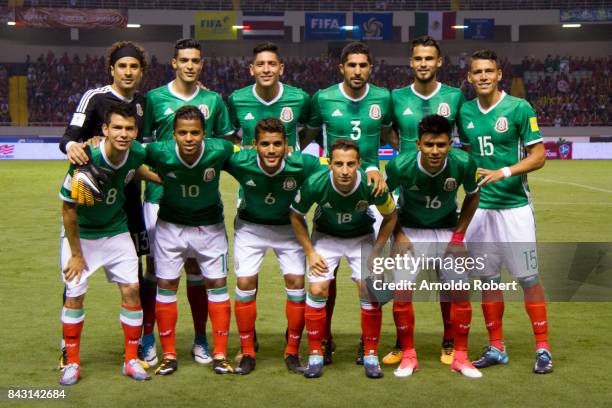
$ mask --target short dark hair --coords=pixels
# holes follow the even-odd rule
[[[200,110],[194,106],[187,105],[178,109],[175,113],[173,124],[173,128],[176,129],[178,120],[199,120],[201,123],[203,131],[205,128],[205,120],[204,116]]]
[[[270,52],[275,53],[280,62],[280,57],[279,50],[278,46],[274,43],[270,42],[266,42],[258,44],[254,47],[253,52],[253,59],[255,59],[258,54],[264,52]]]
[[[286,131],[285,127],[282,122],[278,119],[273,117],[267,117],[257,122],[255,129],[255,140],[258,141],[260,133],[268,132],[269,133],[281,133],[284,139],[286,139]]]
[[[493,50],[487,49],[480,49],[482,50],[475,51],[471,56],[471,61],[480,59],[485,60],[491,60],[495,62],[498,67],[499,67],[497,54]]]
[[[134,107],[132,105],[125,103],[119,103],[117,104],[112,104],[105,113],[104,122],[107,126],[110,125],[111,120],[113,113],[127,119],[128,118],[134,118],[136,123],[136,115]]]
[[[337,138],[332,144],[329,150],[329,154],[330,162],[333,158],[333,152],[336,150],[342,150],[344,151],[353,150],[357,152],[357,157],[360,158],[360,153],[358,145],[353,141],[349,139],[343,138]]]
[[[114,65],[113,60],[114,62],[115,53],[124,48],[129,47],[135,50],[136,57],[139,61],[143,72],[145,72],[147,67],[147,55],[143,47],[138,44],[134,42],[128,41],[117,41],[111,45],[107,51],[106,60],[107,71],[111,82],[113,79],[111,73],[111,67]]]
[[[437,135],[446,134],[450,140],[452,128],[450,123],[445,117],[436,114],[432,114],[422,118],[418,125],[418,133],[419,141],[424,134],[432,134]]]
[[[414,48],[417,46],[430,47],[435,47],[437,51],[439,57],[441,54],[441,52],[439,44],[433,37],[426,35],[425,36],[421,36],[416,38],[412,40],[411,47],[411,52],[414,52]]]
[[[354,54],[362,54],[366,55],[369,63],[373,65],[373,59],[369,47],[364,43],[355,41],[349,43],[342,49],[341,56],[341,64],[344,64],[348,59],[349,55]]]
[[[173,58],[177,57],[180,50],[187,49],[196,49],[200,51],[201,53],[201,47],[200,42],[194,39],[190,38],[184,38],[177,41],[176,42],[174,48],[174,53]]]

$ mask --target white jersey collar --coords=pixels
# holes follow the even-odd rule
[[[332,170],[329,172],[329,176],[332,187],[338,194],[344,197],[348,197],[354,193],[358,188],[362,180],[361,173],[358,169],[357,173],[355,185],[352,190],[348,193],[344,193],[339,190],[334,183]]]
[[[361,97],[357,98],[353,98],[348,95],[345,91],[344,89],[343,82],[342,82],[338,84],[339,89],[342,95],[349,100],[353,102],[358,102],[364,99],[368,94],[370,89],[369,84],[370,83],[366,83],[366,89],[364,93]]]
[[[285,166],[285,162],[284,158],[282,159],[281,164],[278,170],[273,173],[269,173],[262,167],[259,155],[256,156],[257,164],[260,169],[265,175],[269,177],[273,177],[277,175],[281,172],[282,172]]]
[[[433,178],[437,176],[443,172],[447,166],[448,160],[448,155],[446,156],[445,161],[442,167],[437,173],[433,174],[428,171],[422,166],[421,159],[421,152],[419,151],[417,155],[417,162],[419,170],[430,177]]]
[[[284,86],[282,82],[279,82],[279,89],[278,93],[272,100],[268,101],[266,101],[259,96],[256,91],[256,84],[253,84],[252,88],[252,92],[255,98],[262,104],[268,106],[272,105],[278,101],[282,96],[284,92]]]
[[[128,158],[130,149],[124,153],[124,156],[121,161],[118,165],[114,165],[109,159],[106,154],[105,149],[105,139],[102,139],[99,146],[100,151],[104,160],[112,169],[117,170],[123,166],[126,162]]]
[[[416,91],[414,83],[410,85],[410,87],[413,93],[420,98],[424,100],[428,100],[434,96],[440,91],[442,84],[443,83],[437,82],[437,84],[436,88],[431,94],[427,96],[423,95]]]
[[[499,105],[506,95],[505,91],[502,90],[501,93],[499,100],[487,109],[484,109],[481,105],[477,97],[477,105],[479,109],[482,114],[486,114],[493,110],[494,109]]]
[[[122,101],[127,103],[131,103],[133,100],[133,98],[127,98],[116,91],[112,86],[113,85],[108,85],[109,89],[112,94]]]
[[[184,97],[179,94],[173,89],[173,85],[175,81],[176,80],[174,80],[169,83],[168,83],[167,87],[170,94],[171,94],[178,99],[188,102],[195,98],[199,93],[201,87],[197,86],[195,92],[191,95],[187,97]]]
[[[185,166],[190,169],[192,169],[199,163],[203,156],[205,149],[205,143],[206,142],[202,141],[202,147],[201,152],[198,158],[197,158],[192,165],[188,164],[184,161],[179,152],[178,145],[179,144],[175,144],[175,151],[178,158],[181,163]]]

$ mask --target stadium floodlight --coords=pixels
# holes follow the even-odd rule
[[[581,24],[563,24],[562,27],[565,28],[580,28],[581,26]]]
[[[349,25],[345,26],[341,26],[340,28],[343,30],[350,31],[355,30],[359,27],[356,26]]]
[[[231,27],[236,30],[250,30],[251,28],[251,26],[247,25],[235,25]]]
[[[457,30],[458,28],[459,30],[462,29],[466,29],[469,27],[466,25],[454,25],[450,27]]]
[[[135,24],[127,24],[127,28],[141,28],[141,24],[137,24],[133,23]]]
[[[8,20],[7,25],[11,26],[15,26],[16,24],[16,22],[14,21],[9,21]]]

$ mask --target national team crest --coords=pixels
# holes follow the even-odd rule
[[[216,175],[216,170],[213,168],[206,168],[203,174],[203,180],[206,182],[210,182],[215,179]]]
[[[127,184],[132,180],[135,174],[135,169],[132,169],[128,171],[125,178],[124,183]]]
[[[139,103],[137,103],[136,106],[136,112],[138,116],[142,117],[143,115],[143,109],[141,104]]]
[[[451,114],[451,110],[449,105],[447,104],[449,103],[441,103],[438,105],[437,114],[444,117],[449,117]]]
[[[506,117],[499,117],[495,125],[495,130],[500,133],[506,132],[508,129],[508,121]]]
[[[205,104],[200,104],[198,107],[198,108],[201,112],[206,120],[208,120],[210,116],[209,107]]]
[[[283,107],[280,113],[280,119],[281,121],[286,123],[291,122],[294,120],[294,115],[293,111],[291,107]]]
[[[361,200],[357,202],[356,206],[356,210],[360,212],[363,212],[367,210],[369,206],[369,203],[365,200]]]
[[[372,119],[377,120],[381,118],[382,116],[382,114],[380,106],[377,104],[372,104],[371,106],[370,104],[369,115]]]
[[[447,178],[444,183],[443,187],[444,191],[451,192],[456,190],[458,185],[456,179],[454,178]]]
[[[292,177],[287,177],[283,182],[283,189],[286,191],[290,191],[294,190],[297,186],[297,184],[296,180]]]

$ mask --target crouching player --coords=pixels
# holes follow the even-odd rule
[[[309,269],[309,289],[306,301],[305,316],[310,355],[304,375],[308,378],[321,377],[323,368],[323,357],[321,349],[326,322],[326,303],[330,282],[334,277],[334,272],[342,257],[346,257],[352,272],[352,278],[356,283],[359,290],[361,302],[361,322],[365,353],[364,364],[366,377],[380,379],[383,375],[378,361],[377,350],[381,327],[382,311],[377,303],[370,302],[365,285],[361,281],[362,263],[362,253],[372,250],[372,257],[380,253],[394,228],[397,217],[394,201],[388,191],[378,198],[373,196],[374,183],[368,187],[366,174],[360,169],[361,161],[358,147],[353,141],[343,138],[335,140],[330,149],[330,172],[322,171],[312,176],[303,184],[292,203],[290,219],[296,235],[307,257]],[[372,204],[376,205],[383,217],[378,237],[374,240],[373,222],[374,218],[367,208]],[[314,219],[314,233],[310,240],[304,217],[314,203],[318,204]]]
[[[174,139],[147,145],[145,163],[155,168],[163,180],[163,193],[159,205],[159,210],[155,233],[154,250],[155,268],[158,285],[156,300],[156,318],[164,356],[155,373],[159,375],[169,375],[177,370],[176,350],[177,292],[182,268],[188,258],[195,258],[204,277],[208,296],[208,309],[211,320],[214,340],[213,369],[218,374],[232,373],[233,369],[227,360],[227,341],[231,314],[226,282],[228,263],[228,245],[219,190],[219,175],[234,150],[232,143],[219,139],[205,137],[205,118],[198,108],[191,106],[183,106],[176,111],[174,121]]]
[[[466,230],[477,208],[479,200],[479,191],[476,181],[476,165],[470,155],[460,150],[451,148],[451,126],[448,120],[438,115],[430,115],[423,118],[418,125],[417,151],[405,151],[390,161],[386,166],[387,184],[391,190],[399,189],[399,221],[394,232],[395,247],[402,253],[411,250],[416,257],[424,255],[442,259],[448,254],[465,255],[463,245]],[[472,312],[468,291],[451,291],[451,321],[455,342],[455,350],[451,369],[471,378],[481,377],[481,373],[473,367],[467,356],[467,344]],[[394,372],[394,376],[409,377],[419,367],[414,346],[414,314],[411,291],[397,293],[393,305],[393,313],[397,334],[402,350],[402,358],[399,366]],[[460,271],[443,270],[440,263],[437,270],[440,280],[448,282],[467,281],[467,274]],[[466,193],[459,217],[457,213],[457,191],[460,185],[464,186]],[[396,271],[396,279],[416,280],[417,271]]]
[[[94,165],[114,171],[103,187],[105,199],[97,202],[92,206],[80,206],[71,198],[72,182],[75,166],[71,164],[60,192],[63,203],[63,221],[65,233],[61,244],[61,262],[66,291],[66,297],[62,311],[63,334],[67,356],[67,364],[62,371],[59,384],[70,385],[77,383],[80,376],[80,338],[85,317],[83,304],[88,285],[87,280],[98,268],[103,267],[109,281],[118,283],[122,300],[120,318],[125,340],[125,359],[122,373],[136,380],[150,380],[149,376],[137,360],[137,350],[142,324],[142,310],[139,297],[138,268],[138,258],[128,230],[126,214],[122,208],[125,201],[124,188],[133,178],[145,159],[145,150],[135,139],[138,131],[135,114],[129,105],[111,105],[101,129],[105,137],[97,148],[92,148],[91,159]]]
[[[240,374],[249,374],[255,367],[254,331],[256,316],[256,295],[258,275],[265,253],[269,249],[273,250],[279,262],[286,286],[287,343],[284,354],[287,367],[291,372],[302,373],[303,369],[299,359],[299,346],[304,325],[305,291],[304,287],[305,259],[302,247],[295,237],[289,221],[290,206],[298,189],[307,178],[322,168],[319,158],[297,152],[287,154],[288,142],[284,125],[278,118],[267,118],[259,121],[255,128],[254,149],[246,149],[233,155],[230,159],[227,171],[235,177],[242,187],[243,197],[235,223],[234,250],[234,261],[237,283],[234,309],[241,342],[242,358],[236,371]]]

